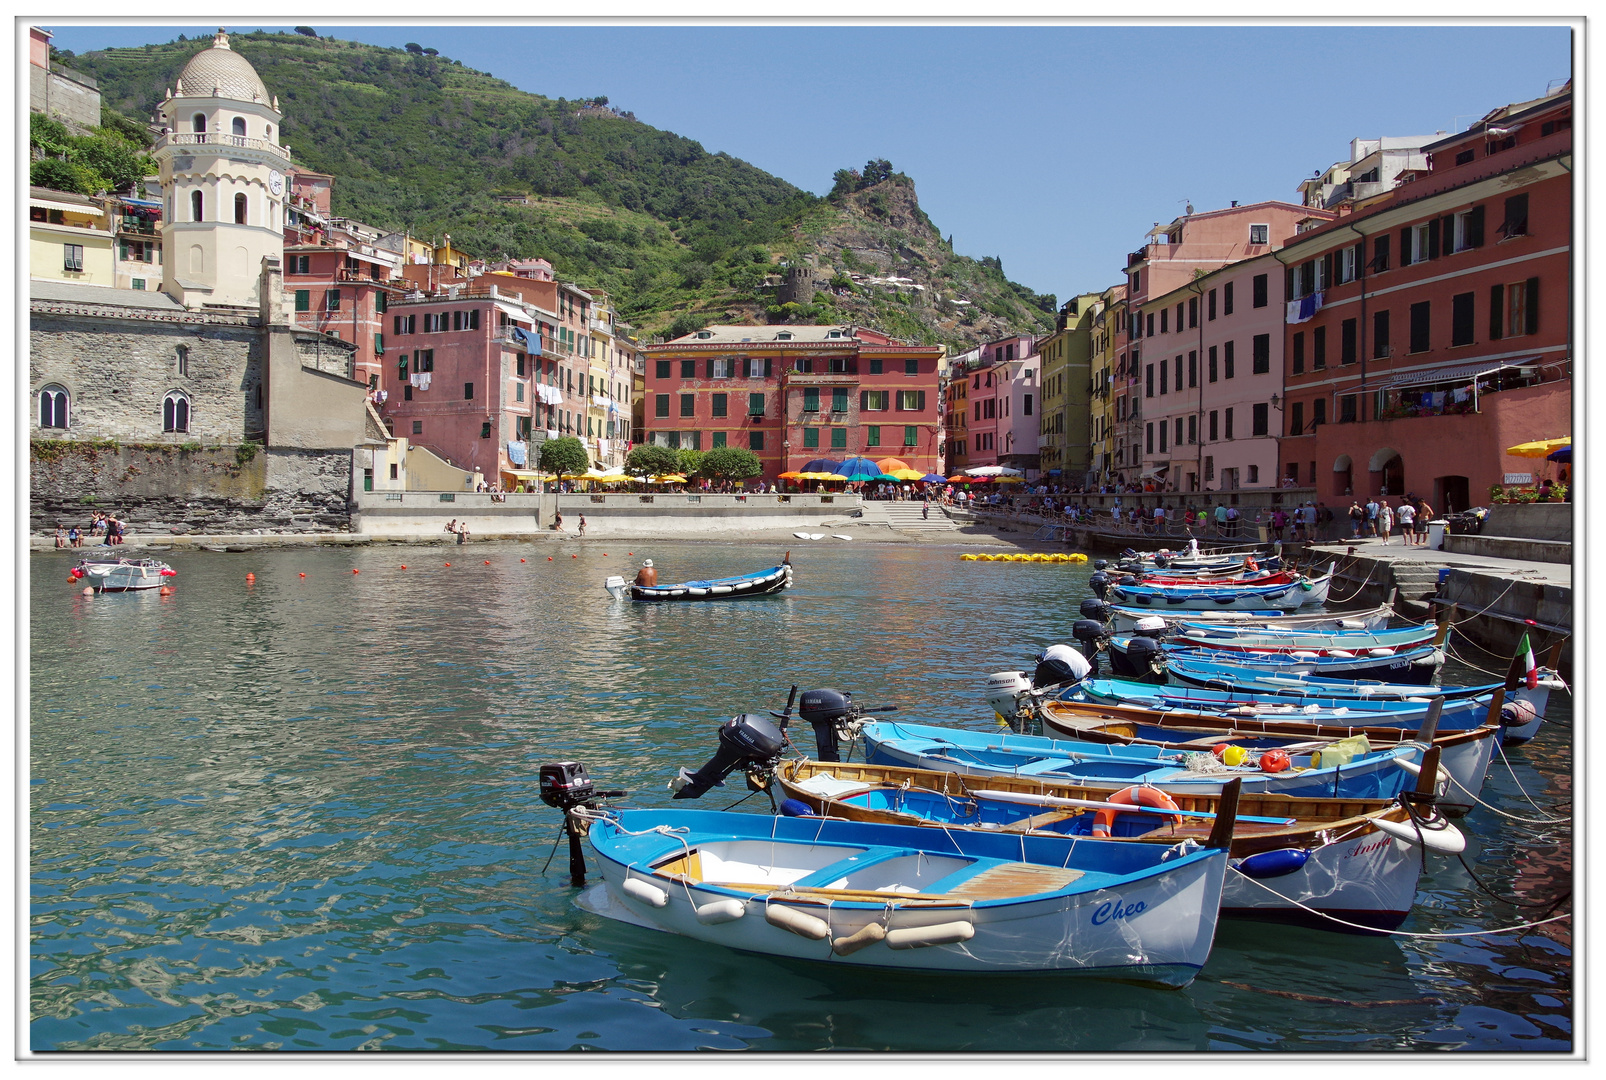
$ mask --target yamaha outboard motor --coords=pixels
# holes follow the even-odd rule
[[[1162,655],[1161,644],[1154,638],[1135,634],[1127,638],[1124,650],[1111,649],[1109,653],[1112,670],[1117,676],[1138,680],[1154,681],[1156,663]]]
[[[682,768],[671,784],[674,799],[696,799],[713,786],[723,786],[724,777],[739,766],[752,777],[771,772],[779,765],[785,740],[779,728],[768,720],[756,714],[740,714],[725,722],[719,729],[719,747],[713,758],[694,774]]]
[[[1093,568],[1097,571],[1101,571],[1107,568],[1109,564],[1107,560],[1101,558],[1093,560]]]
[[[1089,674],[1096,677],[1099,672],[1098,657],[1101,639],[1105,636],[1106,628],[1102,622],[1091,619],[1081,619],[1072,624],[1072,635],[1080,643],[1082,654],[1089,663]]]
[[[1111,606],[1100,599],[1092,598],[1086,598],[1080,603],[1079,612],[1084,620],[1095,620],[1101,622],[1107,622],[1111,613]]]
[[[1160,569],[1164,569],[1170,566],[1171,562],[1171,557],[1166,554],[1156,554],[1153,560],[1155,567]]]
[[[1110,576],[1102,571],[1097,571],[1090,576],[1088,584],[1097,598],[1101,600],[1105,599],[1110,582]]]
[[[851,693],[830,688],[819,688],[803,692],[799,707],[799,716],[814,729],[817,747],[817,761],[839,761],[840,724],[857,716]]]

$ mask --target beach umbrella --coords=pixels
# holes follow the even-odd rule
[[[801,478],[801,473],[797,471],[779,473],[777,479],[782,480],[795,480]]]
[[[881,472],[876,463],[865,457],[853,457],[846,460],[833,471],[845,480],[856,481],[875,479]]]
[[[676,474],[662,474],[651,478],[651,482],[658,483],[684,483],[687,479],[684,475]]]
[[[922,479],[923,475],[917,470],[910,468],[902,468],[890,471],[890,475],[895,478],[902,481],[914,481]]]
[[[1014,476],[1021,476],[1021,470],[995,465],[983,466],[965,470],[967,474],[976,477],[994,477],[1003,475]]]
[[[910,470],[910,465],[901,459],[891,457],[874,462],[881,472],[889,474],[895,474],[900,470]]]
[[[948,483],[947,479],[939,474],[932,473],[920,477],[921,481],[927,483]]]
[[[896,483],[900,482],[901,478],[894,475],[884,473],[868,479],[878,482],[887,482]]]
[[[803,465],[799,471],[806,473],[828,473],[835,474],[840,462],[826,458],[812,460]]]
[[[1570,464],[1571,456],[1571,446],[1567,445],[1547,455],[1547,460],[1553,461],[1566,464]]]
[[[1507,448],[1504,453],[1511,456],[1539,458],[1543,458],[1564,446],[1570,446],[1571,440],[1570,436],[1553,439],[1532,441]]]
[[[796,478],[800,480],[824,480],[841,481],[846,478],[834,472],[813,471],[805,469],[797,474]]]
[[[1025,483],[1023,478],[1016,476],[1008,476],[1006,475],[993,478],[993,482],[999,483],[1012,484]]]
[[[947,482],[954,483],[962,483],[966,484],[974,482],[974,478],[970,476],[960,474],[947,478]]]

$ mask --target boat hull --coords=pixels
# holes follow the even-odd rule
[[[1226,853],[1208,849],[1158,864],[1151,849],[1141,856],[1153,869],[1119,878],[1110,885],[1045,893],[1006,900],[941,901],[904,898],[892,891],[874,900],[854,900],[822,893],[666,878],[650,869],[650,862],[621,855],[605,821],[592,824],[592,842],[608,892],[605,905],[592,900],[591,910],[688,938],[746,952],[860,968],[942,973],[1079,975],[1180,987],[1190,983],[1209,955],[1226,869]],[[1060,837],[1004,837],[975,832],[958,837],[957,845],[916,827],[723,814],[758,823],[748,851],[761,860],[763,849],[782,851],[768,857],[779,862],[795,847],[863,846],[852,838],[870,833],[900,847],[907,859],[922,851],[933,874],[944,873],[943,861],[956,861],[954,849],[996,851],[999,858],[1027,858],[1012,865],[1065,866],[1076,842]],[[872,925],[939,938],[934,944],[894,948],[891,936],[849,952],[832,946]],[[811,925],[810,919],[826,925],[824,937],[812,938],[777,923]],[[632,814],[666,818],[671,812],[635,811],[620,815],[622,828],[636,829]],[[942,928],[968,925],[962,940],[944,941]],[[667,857],[683,849],[679,841],[668,836]],[[686,845],[700,853],[708,847],[692,835]],[[770,841],[771,833],[784,840],[794,834],[804,845]],[[699,916],[699,909],[719,911],[719,922]],[[839,864],[821,864],[828,877]]]
[[[151,560],[123,562],[97,562],[86,559],[75,567],[81,580],[96,591],[110,593],[158,589],[168,583],[168,579],[173,576],[171,569],[167,564]]]
[[[615,598],[621,599],[627,594],[632,601],[644,603],[694,602],[751,599],[777,595],[792,586],[793,578],[791,564],[783,564],[750,574],[717,579],[692,581],[652,587],[624,583],[622,579],[610,579],[606,587]]]
[[[1385,628],[1393,613],[1387,605],[1353,612],[1315,612],[1290,614],[1274,609],[1183,612],[1167,620],[1174,625],[1183,621],[1206,622],[1213,625],[1228,625],[1286,627],[1313,632],[1351,629],[1368,630]],[[1126,607],[1112,607],[1110,618],[1113,630],[1118,633],[1129,633],[1135,630],[1138,619],[1166,613],[1152,610]]]
[[[1295,801],[1274,797],[1248,797],[1239,807],[1240,815],[1302,815],[1284,830],[1247,825],[1241,816],[1231,846],[1221,908],[1222,917],[1307,925],[1345,933],[1393,929],[1405,920],[1413,903],[1423,860],[1413,844],[1393,838],[1370,824],[1374,817],[1403,822],[1408,817],[1396,803],[1317,800]],[[869,807],[867,793],[826,798],[807,785],[814,776],[881,786],[900,795],[916,789],[945,795],[947,801],[928,804],[954,808],[953,820],[927,819],[927,828],[977,828],[963,821],[968,809],[995,792],[1096,799],[1099,793],[1077,786],[996,778],[969,778],[962,785],[950,774],[879,767],[797,761],[784,764],[775,778],[787,798],[803,803],[820,816],[866,821],[904,822],[909,814]],[[1285,859],[1272,875],[1241,867],[1256,854],[1301,851],[1304,858]],[[1176,831],[1167,823],[1154,827],[1145,842],[1168,843]],[[1215,800],[1182,799],[1183,809],[1215,811]],[[919,806],[894,795],[898,807]],[[1357,925],[1334,924],[1323,915]],[[1281,867],[1297,862],[1298,866],[1285,872]]]

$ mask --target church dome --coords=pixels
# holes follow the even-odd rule
[[[270,102],[270,96],[264,84],[248,60],[230,48],[226,32],[220,29],[215,37],[213,46],[198,53],[190,59],[178,78],[179,96],[215,96],[245,101]]]

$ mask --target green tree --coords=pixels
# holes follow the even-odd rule
[[[671,339],[682,337],[702,329],[708,325],[708,318],[688,312],[681,312],[673,321],[666,332],[666,336]]]
[[[67,154],[71,144],[71,137],[62,123],[41,113],[30,113],[30,147],[38,150],[44,155],[61,158]]]
[[[405,50],[410,53],[416,55],[422,55],[424,50],[421,46],[416,43],[409,42],[404,45]]]
[[[752,451],[745,448],[727,446],[711,449],[703,454],[700,469],[702,475],[712,480],[744,480],[762,474],[762,462]]]
[[[541,444],[539,459],[540,468],[546,472],[558,475],[576,475],[585,472],[590,464],[589,457],[580,439],[571,435],[548,440]]]
[[[693,449],[681,449],[676,452],[677,463],[675,472],[691,477],[700,473],[705,452]]]
[[[628,454],[623,467],[625,472],[630,475],[643,477],[668,473],[678,468],[678,457],[676,452],[666,447],[648,444],[636,447]]]
[[[94,195],[104,190],[103,178],[93,170],[76,162],[54,158],[46,158],[32,163],[30,170],[30,184],[39,187],[85,195]]]
[[[315,38],[318,36],[316,32],[313,28],[306,26],[297,26],[293,28],[295,33],[309,37]]]
[[[105,181],[102,190],[115,192],[130,189],[139,181],[156,170],[152,159],[140,153],[138,149],[121,138],[113,135],[96,134],[75,139],[68,157],[92,170]]]

